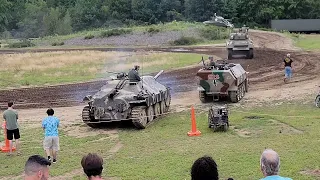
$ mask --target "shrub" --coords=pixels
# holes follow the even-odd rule
[[[153,33],[151,34],[156,33],[157,33],[161,31],[160,28],[156,27],[150,27],[145,30],[149,33]]]
[[[193,37],[186,37],[184,36],[170,43],[172,45],[190,45],[195,44],[199,42],[201,42],[201,40]]]
[[[112,29],[105,31],[101,32],[100,37],[104,38],[105,37],[117,36],[125,34],[128,34],[132,32],[132,29]]]
[[[22,41],[9,44],[9,48],[20,48],[31,47],[35,46],[35,44],[28,40],[24,40]]]
[[[222,28],[210,26],[207,26],[200,29],[200,35],[205,38],[209,40],[216,40],[227,39],[229,37],[229,33],[227,28]]]
[[[84,39],[93,39],[95,36],[91,34],[89,34],[85,36]]]
[[[60,46],[64,45],[64,42],[54,42],[53,41],[52,46]]]

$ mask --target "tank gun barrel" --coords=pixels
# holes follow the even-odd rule
[[[164,71],[165,70],[161,70],[158,74],[157,72],[157,75],[154,76],[154,79],[157,79]]]

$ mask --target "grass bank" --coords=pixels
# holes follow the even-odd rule
[[[84,51],[62,52],[29,53],[19,54],[6,54],[0,55],[0,76],[2,77],[0,80],[0,88],[37,86],[81,82],[91,80],[98,78],[104,78],[110,75],[106,71],[127,72],[136,64],[141,65],[143,73],[150,73],[162,70],[169,70],[173,68],[177,68],[195,64],[200,61],[201,55],[192,54],[158,53],[148,53],[140,52],[136,53],[116,52]]]
[[[318,35],[298,35],[294,36],[295,45],[305,50],[319,50],[320,48],[320,35],[316,34]]]
[[[212,156],[218,163],[221,179],[232,177],[239,180],[258,179],[262,177],[259,167],[259,160],[261,152],[266,148],[271,148],[277,151],[281,157],[281,175],[301,180],[312,179],[316,177],[301,173],[304,171],[319,169],[318,163],[320,159],[318,155],[318,150],[320,147],[318,141],[320,133],[319,128],[320,123],[317,109],[310,106],[293,105],[274,107],[276,108],[263,108],[248,110],[244,113],[238,110],[231,111],[230,123],[233,126],[231,130],[225,133],[214,133],[208,127],[206,113],[197,114],[197,122],[198,128],[203,134],[199,137],[188,137],[187,133],[190,129],[190,117],[189,112],[185,113],[176,114],[168,116],[157,122],[147,129],[142,131],[121,131],[120,138],[125,147],[109,162],[108,174],[126,179],[189,179],[192,163],[199,157],[206,155]],[[271,114],[260,116],[255,113]],[[286,117],[287,116],[302,116],[304,117]],[[276,114],[281,116],[270,116]],[[318,119],[313,117],[318,115]]]

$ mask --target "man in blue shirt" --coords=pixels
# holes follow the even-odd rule
[[[43,144],[45,150],[48,157],[48,159],[51,163],[51,154],[53,158],[53,163],[56,163],[57,157],[57,150],[58,152],[60,148],[59,143],[58,129],[60,121],[57,117],[53,116],[54,112],[54,110],[50,108],[50,109],[47,110],[48,117],[44,118],[42,122],[42,126],[45,132],[45,136]]]
[[[261,170],[264,176],[264,178],[260,180],[292,180],[291,178],[283,177],[279,176],[280,166],[280,158],[278,154],[274,151],[271,149],[266,149],[262,154],[261,156],[260,163]]]

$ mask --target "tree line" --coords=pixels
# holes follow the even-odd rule
[[[163,22],[169,22],[174,20],[181,21],[196,21],[200,22],[210,19],[216,13],[232,21],[236,25],[245,24],[249,26],[268,27],[271,19],[293,19],[300,18],[304,19],[315,18],[320,18],[320,0],[217,0],[0,0],[0,31],[2,38],[10,36],[17,37],[25,37],[30,38],[51,35],[63,35],[78,31],[102,27],[111,27],[127,25],[153,24]]]

